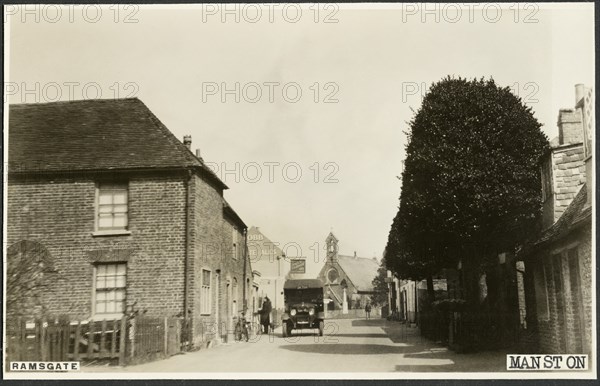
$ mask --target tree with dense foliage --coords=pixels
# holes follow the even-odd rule
[[[388,267],[400,277],[414,279],[429,278],[442,268],[455,267],[458,261],[476,271],[493,253],[510,250],[524,241],[538,225],[542,206],[538,160],[548,150],[548,141],[532,112],[508,87],[499,87],[492,79],[470,80],[448,77],[431,86],[420,108],[410,122],[399,209],[391,227],[387,248]]]
[[[384,261],[383,260],[379,268],[378,267],[377,275],[372,281],[373,289],[375,294],[371,296],[371,301],[373,305],[380,306],[387,304],[388,300],[388,285],[385,281],[387,274],[387,269]]]

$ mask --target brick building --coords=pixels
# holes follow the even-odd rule
[[[534,330],[538,347],[532,347],[533,351],[555,353],[583,353],[592,354],[592,319],[593,293],[592,232],[591,228],[593,172],[591,139],[593,134],[593,90],[576,85],[576,105],[574,109],[560,109],[558,121],[559,136],[551,142],[552,148],[541,163],[544,206],[543,231],[534,243],[525,246],[520,254],[526,264],[526,284],[527,323]]]
[[[371,295],[375,294],[372,282],[378,273],[379,263],[376,258],[366,258],[358,257],[355,252],[353,256],[341,255],[338,252],[338,240],[331,232],[326,239],[327,255],[327,259],[318,276],[325,286],[325,298],[330,299],[329,307],[335,309],[343,309],[346,302],[346,308],[355,309],[363,308]]]
[[[223,192],[228,187],[190,150],[192,137],[186,136],[183,144],[163,125],[141,101],[135,98],[12,105],[9,110],[7,227],[8,285],[8,318],[15,315],[55,317],[63,315],[75,319],[112,319],[136,311],[149,316],[179,316],[189,321],[194,345],[199,347],[226,334],[238,310],[242,310],[252,291],[252,269],[246,253],[245,240],[246,225],[224,199]]]

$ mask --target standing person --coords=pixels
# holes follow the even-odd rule
[[[269,334],[270,316],[272,309],[271,303],[268,297],[269,296],[265,296],[260,313],[260,322],[262,326],[262,330],[263,332]]]
[[[370,319],[371,306],[370,303],[367,303],[365,307],[366,319]]]

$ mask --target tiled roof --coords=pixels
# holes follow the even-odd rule
[[[342,255],[338,255],[337,260],[339,264],[355,286],[361,291],[372,291],[373,289],[372,281],[377,275],[377,271],[379,267],[378,261],[374,259]]]
[[[237,223],[237,225],[245,229],[248,227],[231,206],[224,198],[223,200],[223,207],[224,213],[230,217],[233,221]]]
[[[179,141],[138,98],[123,99],[88,100],[37,104],[17,104],[9,106],[9,172],[42,172],[163,168],[191,167],[201,169],[215,179],[222,188],[227,188],[211,170],[207,167]]]
[[[579,192],[556,223],[544,231],[534,244],[535,247],[557,239],[567,234],[576,226],[587,220],[591,220],[591,207],[584,208],[587,198],[587,191],[585,183],[581,188]]]

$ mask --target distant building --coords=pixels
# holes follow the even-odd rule
[[[283,285],[290,270],[290,262],[279,247],[262,233],[259,228],[255,226],[251,226],[248,231],[248,248],[249,258],[252,263],[252,267],[260,273],[258,280],[260,297],[269,296],[273,309],[282,309],[284,306],[283,293]],[[259,308],[262,303],[259,302]]]
[[[389,313],[399,320],[404,321],[410,324],[418,324],[419,320],[419,312],[424,304],[428,302],[427,285],[426,280],[419,281],[399,279],[393,276],[392,272],[388,270],[388,277],[386,281],[388,284]],[[443,278],[437,279],[433,280],[436,301],[447,298],[447,279]]]
[[[379,263],[376,257],[370,258],[358,257],[355,252],[353,256],[341,255],[338,252],[338,240],[331,232],[326,239],[327,255],[326,261],[318,276],[325,286],[325,298],[330,300],[328,305],[330,309],[343,309],[345,302],[348,309],[363,308],[371,295],[375,294],[372,282],[378,273]]]
[[[233,331],[232,320],[251,298],[252,269],[246,253],[245,238],[246,225],[224,198],[222,193],[228,187],[190,150],[192,137],[186,136],[181,143],[140,100],[134,98],[13,105],[9,107],[7,211],[7,270],[22,275],[11,281],[7,293],[11,300],[6,321],[19,314],[25,317],[67,317],[77,320],[116,319],[135,313],[159,317],[180,317],[186,320],[193,344],[200,347]],[[29,290],[31,276],[37,279],[37,289]]]
[[[593,90],[577,84],[576,89],[576,104],[574,109],[561,109],[558,118],[559,136],[551,142],[551,149],[541,162],[544,207],[543,232],[533,243],[524,246],[520,254],[525,263],[526,275],[525,285],[527,324],[533,329],[538,346],[532,349],[536,352],[559,353],[581,353],[592,354],[593,341],[592,330],[594,291],[592,284],[593,267],[592,242],[592,188],[593,184],[592,141],[594,130],[594,113]]]

